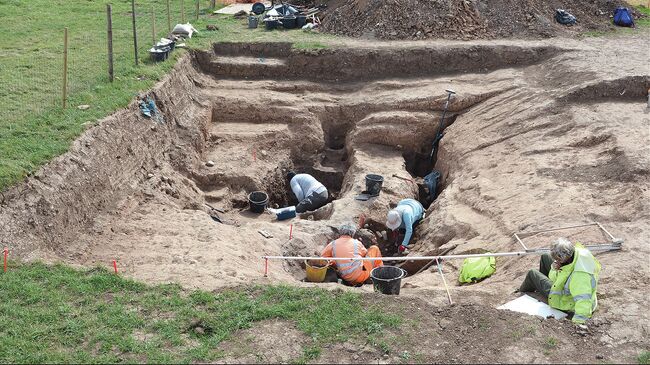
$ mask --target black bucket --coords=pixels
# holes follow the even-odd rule
[[[378,196],[380,193],[383,182],[383,177],[380,175],[372,174],[368,174],[365,178],[367,195],[368,194],[371,196]]]
[[[150,56],[153,62],[161,62],[167,59],[168,58],[170,47],[166,47],[162,49],[156,49],[154,48],[150,49]]]
[[[278,20],[264,20],[266,29],[268,30],[272,30],[277,28],[280,23]]]
[[[282,22],[283,28],[288,29],[292,29],[296,28],[297,24],[297,18],[294,16],[285,16],[282,20]]]
[[[259,191],[251,192],[248,197],[250,210],[255,213],[262,213],[264,212],[269,201],[269,197],[265,192]]]
[[[399,295],[401,286],[401,279],[406,275],[406,271],[398,267],[392,266],[381,266],[373,269],[370,274],[373,284],[374,290],[383,294],[392,295]]]
[[[296,27],[298,28],[302,28],[305,24],[306,26],[307,18],[307,17],[303,15],[298,15],[296,18]]]

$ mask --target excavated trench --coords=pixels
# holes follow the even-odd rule
[[[404,197],[424,200],[423,177],[433,167],[442,173],[437,199],[428,206],[426,218],[415,228],[409,255],[422,256],[520,250],[511,235],[596,220],[625,241],[624,251],[596,254],[604,269],[599,284],[599,309],[593,320],[608,323],[602,335],[592,334],[594,345],[619,354],[621,345],[633,350],[632,362],[646,343],[644,320],[642,285],[649,275],[629,269],[643,266],[648,251],[643,239],[647,235],[649,178],[647,144],[647,62],[637,50],[648,43],[618,37],[544,42],[561,45],[561,49],[531,41],[417,44],[368,43],[315,51],[295,50],[288,44],[217,44],[211,51],[191,53],[181,59],[169,75],[147,93],[163,113],[164,124],[142,116],[136,102],[91,126],[71,146],[69,151],[0,195],[0,244],[9,248],[10,260],[38,260],[112,269],[114,259],[121,275],[153,284],[176,282],[187,288],[214,290],[253,284],[288,283],[301,286],[306,273],[300,261],[269,261],[267,278],[262,255],[311,255],[335,236],[338,224],[366,220],[360,238],[366,245],[376,241],[385,256],[395,255],[395,237],[382,233],[387,212]],[[322,209],[284,222],[269,215],[248,212],[247,194],[260,189],[269,193],[272,206],[294,204],[285,176],[288,169],[312,173],[332,191],[332,200]],[[458,286],[447,276],[452,301],[491,309],[513,298],[512,290],[521,282],[537,258],[498,258],[496,274],[478,284]],[[403,281],[402,295],[417,296],[438,308],[433,310],[435,332],[458,328],[465,332],[484,326],[465,322],[474,314],[459,313],[457,327],[439,310],[446,301],[445,284],[436,272],[420,271],[428,263],[406,261],[402,267],[414,276]],[[498,357],[499,362],[554,361],[533,348],[540,342],[531,337],[515,340],[518,357]],[[449,87],[457,93],[450,103],[445,133],[432,164],[429,157]],[[365,187],[364,175],[371,173],[384,176],[382,194],[366,202],[354,199]],[[557,343],[571,352],[584,339],[572,332]],[[444,274],[457,274],[461,261],[444,261]],[[470,352],[451,354],[450,361],[482,358]],[[548,245],[550,238],[529,237],[536,248]],[[555,322],[545,322],[547,329],[558,332]],[[588,351],[574,356],[579,360],[594,355]],[[504,327],[500,313],[491,324]],[[422,345],[436,347],[436,339]],[[582,232],[573,236],[584,243]]]
[[[519,93],[513,81],[521,77],[521,68],[542,63],[562,53],[552,46],[468,45],[419,47],[326,49],[314,51],[296,50],[289,43],[245,44],[219,43],[210,51],[197,51],[181,62],[168,79],[150,93],[164,114],[165,124],[157,124],[140,116],[135,105],[108,119],[82,137],[71,152],[51,165],[31,182],[32,186],[58,187],[61,181],[69,181],[75,189],[61,187],[57,196],[33,192],[36,212],[18,202],[6,212],[14,217],[26,216],[24,227],[18,217],[6,229],[27,255],[43,236],[60,255],[87,265],[116,255],[115,246],[126,257],[158,252],[161,243],[179,266],[195,262],[196,281],[214,282],[215,269],[229,282],[247,282],[260,274],[249,266],[262,254],[309,255],[335,237],[338,224],[366,220],[359,237],[368,245],[376,241],[385,256],[395,255],[399,238],[386,231],[384,224],[387,212],[403,198],[418,198],[428,210],[427,218],[416,228],[411,243],[415,254],[434,254],[463,227],[423,236],[421,227],[445,222],[429,222],[438,205],[430,199],[422,178],[436,168],[442,175],[435,195],[444,200],[449,178],[458,162],[445,146],[464,142],[444,138],[432,159],[431,150],[446,100],[445,88],[456,89],[443,125],[447,128],[462,128],[465,115],[492,99]],[[270,214],[255,215],[247,211],[249,193],[258,190],[268,192],[271,208],[297,204],[285,178],[288,170],[312,174],[327,187],[331,198],[326,206],[290,221],[277,222]],[[378,174],[385,177],[381,196],[360,202],[354,198],[365,189],[365,175]],[[287,261],[280,264],[289,278],[304,279],[303,263]],[[135,260],[124,270],[140,271],[143,263],[168,260],[159,256]],[[426,262],[408,262],[403,267],[415,274]],[[142,277],[158,278],[160,274],[151,269]],[[258,231],[269,232],[274,237],[265,239]],[[291,223],[294,237],[285,239]],[[117,246],[127,237],[130,246]],[[146,237],[160,235],[158,241]]]
[[[501,80],[475,89],[476,75],[540,62],[559,53],[553,47],[467,46],[383,49],[328,49],[313,51],[295,50],[290,43],[218,44],[210,51],[196,52],[179,64],[170,77],[149,94],[158,105],[166,122],[160,126],[141,117],[134,106],[111,117],[82,137],[73,151],[50,166],[52,172],[43,172],[32,182],[61,187],[61,192],[52,196],[35,191],[33,200],[42,206],[26,220],[27,230],[18,219],[4,219],[10,223],[4,232],[12,233],[25,255],[41,248],[38,237],[45,237],[57,254],[87,264],[116,255],[113,248],[125,238],[113,236],[123,230],[133,244],[123,250],[125,256],[138,255],[138,251],[157,252],[159,244],[144,238],[171,228],[173,235],[163,240],[193,247],[198,235],[210,248],[202,255],[178,248],[183,262],[219,262],[224,259],[241,266],[264,252],[311,256],[317,247],[336,237],[335,227],[344,222],[358,222],[360,217],[367,217],[368,229],[386,256],[395,255],[395,240],[381,237],[386,212],[402,198],[420,199],[426,208],[430,205],[422,179],[435,165],[443,174],[440,194],[450,166],[430,159],[431,145],[436,135],[450,75],[466,90],[453,99],[444,125],[449,126],[465,111],[511,87]],[[299,233],[293,240],[273,242],[272,247],[256,232],[263,228],[275,234],[288,222],[275,222],[267,214],[259,217],[246,213],[249,193],[258,189],[268,192],[272,208],[297,204],[285,177],[288,170],[310,173],[327,186],[331,199],[324,208],[302,215],[294,225]],[[384,176],[382,195],[363,203],[354,198],[365,189],[364,176],[371,173]],[[211,253],[234,234],[252,243],[250,254]],[[286,261],[283,265],[296,279],[305,276],[300,263]],[[252,274],[241,268],[234,276],[245,281]],[[190,212],[201,212],[217,230],[196,221],[205,219]],[[13,212],[31,211],[18,201]],[[148,233],[142,232],[141,220],[149,222]],[[130,270],[140,270],[141,265],[134,261]],[[67,180],[75,190],[58,184]],[[420,238],[416,229],[412,243]]]
[[[428,209],[433,202],[422,179],[435,168],[441,171],[442,178],[436,190],[436,197],[443,192],[451,163],[438,160],[442,154],[431,155],[432,144],[438,131],[446,94],[444,81],[439,77],[466,72],[481,74],[503,68],[520,67],[540,62],[559,53],[555,48],[537,47],[482,46],[420,49],[382,50],[347,49],[343,50],[296,51],[288,44],[216,44],[211,52],[196,52],[195,63],[203,73],[216,77],[227,92],[218,92],[214,87],[206,90],[211,108],[207,139],[216,142],[199,152],[205,159],[226,154],[241,154],[248,163],[228,161],[215,167],[227,170],[239,166],[226,180],[232,180],[236,174],[248,184],[226,184],[228,192],[221,199],[214,199],[214,181],[205,192],[205,200],[233,209],[246,210],[246,194],[253,190],[264,190],[269,196],[269,207],[282,207],[297,204],[285,177],[289,170],[311,174],[329,189],[329,203],[316,211],[300,214],[308,237],[295,238],[282,245],[281,254],[311,256],[323,245],[337,237],[336,226],[345,222],[357,223],[361,217],[367,218],[358,236],[366,246],[377,243],[385,256],[395,256],[402,236],[387,230],[384,225],[386,213],[403,198],[416,198]],[[453,98],[443,126],[448,128],[467,110],[508,89],[509,85],[499,82],[494,85],[477,88]],[[364,189],[364,176],[371,173],[384,176],[384,188],[380,197],[362,203],[354,198]],[[282,266],[299,280],[304,278],[304,263],[289,261]],[[413,262],[405,267],[413,274],[427,263]],[[410,244],[415,246],[420,238],[417,226]],[[200,172],[193,172],[194,180],[204,181]],[[462,86],[474,87],[471,76]]]

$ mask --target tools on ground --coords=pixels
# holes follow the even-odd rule
[[[399,179],[406,181],[415,183],[415,181],[411,178],[407,178],[402,176],[396,175],[398,174],[393,174],[392,176]]]
[[[259,233],[264,237],[268,239],[269,238],[273,238],[274,236],[270,233],[269,233],[266,231],[262,230],[258,230],[258,234]]]
[[[213,220],[219,223],[225,224],[221,218],[218,214],[217,212],[224,213],[225,213],[223,210],[216,208],[210,205],[211,204],[204,203],[204,205],[211,209],[208,212],[208,213]]]
[[[435,138],[432,144],[432,150],[430,156],[430,161],[432,165],[435,161],[434,156],[436,155],[437,149],[439,142],[443,136],[444,122],[445,118],[448,108],[451,97],[454,94],[456,94],[456,92],[450,89],[444,90],[448,93],[447,98],[445,105],[436,134]]]
[[[225,211],[219,208],[217,208],[207,203],[204,203],[204,205],[205,205],[211,209],[216,211],[220,213],[225,213]]]

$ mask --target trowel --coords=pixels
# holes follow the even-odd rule
[[[372,195],[366,190],[365,190],[360,194],[355,197],[356,200],[365,201],[366,201],[373,197],[377,197],[379,194]]]

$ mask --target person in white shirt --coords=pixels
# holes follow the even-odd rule
[[[297,174],[292,171],[287,174],[287,178],[289,179],[291,188],[299,203],[296,207],[296,212],[301,213],[315,210],[325,205],[328,199],[328,192],[326,187],[312,176],[308,174]]]

